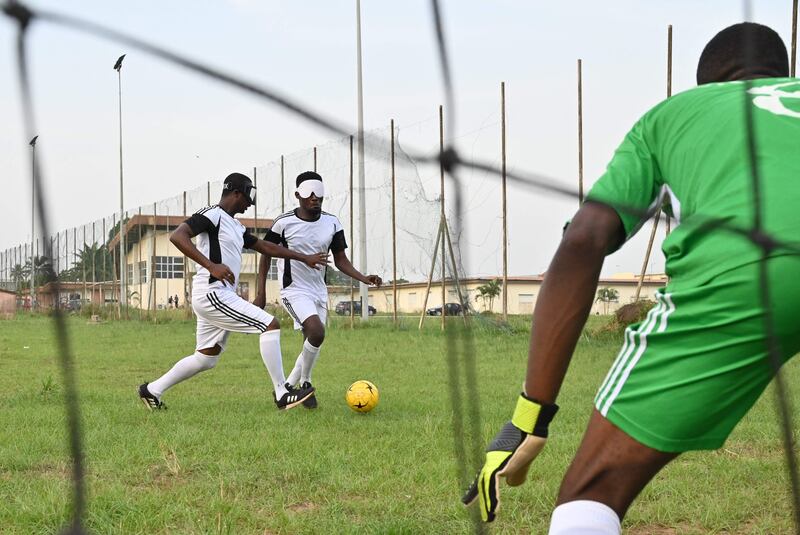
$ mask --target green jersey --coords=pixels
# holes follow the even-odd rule
[[[746,127],[744,82],[728,82],[700,86],[669,98],[648,111],[629,132],[616,152],[605,173],[592,188],[586,198],[610,205],[618,212],[628,238],[645,222],[640,213],[667,199],[678,225],[661,246],[666,259],[666,271],[675,284],[701,285],[722,273],[761,259],[762,251],[746,237],[718,228],[704,228],[700,223],[712,219],[747,229],[754,224],[754,197]],[[800,81],[790,78],[753,80],[747,97],[753,113],[756,152],[761,181],[762,224],[764,232],[781,241],[800,242]],[[778,248],[770,256],[793,254]]]

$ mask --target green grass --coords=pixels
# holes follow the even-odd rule
[[[234,335],[217,368],[171,389],[164,398],[170,410],[154,413],[145,410],[134,394],[138,383],[153,379],[194,349],[194,323],[175,316],[151,322],[110,322],[88,326],[84,317],[68,319],[78,373],[88,477],[88,528],[96,534],[469,533],[471,522],[460,503],[452,435],[444,336],[435,317],[421,333],[412,317],[395,329],[385,318],[351,332],[348,318],[333,319],[315,374],[320,407],[316,412],[298,408],[284,413],[275,411],[255,336]],[[70,481],[62,390],[49,318],[20,316],[0,323],[0,530],[4,534],[55,533],[68,520]],[[721,451],[686,454],[668,467],[634,505],[623,523],[627,533],[757,533],[791,533],[791,514],[778,427],[771,390],[745,419]],[[502,510],[493,533],[545,533],[560,478],[578,444],[591,409],[592,398],[619,346],[614,336],[583,336],[559,401],[562,408],[551,427],[551,438],[524,487],[503,490]],[[513,319],[507,326],[482,317],[475,330],[483,437],[488,440],[511,413],[523,378],[528,337],[526,319]],[[355,414],[343,402],[344,391],[352,381],[364,378],[380,387],[381,403],[370,415]],[[302,342],[298,334],[284,328],[282,337],[285,367],[290,368]],[[790,387],[798,384],[798,368],[790,362],[787,376]]]

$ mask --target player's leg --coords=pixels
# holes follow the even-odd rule
[[[151,409],[157,409],[164,408],[161,398],[166,391],[173,386],[203,371],[209,370],[215,367],[224,348],[227,340],[228,332],[221,328],[205,320],[203,316],[198,314],[196,332],[196,348],[194,353],[183,358],[176,363],[163,375],[154,381],[140,385],[139,390],[140,399]]]
[[[581,444],[562,482],[555,508],[551,520],[550,535],[594,534],[601,535],[616,535],[620,533],[620,521],[635,498],[653,477],[679,453],[660,452],[637,442],[594,410]]]
[[[304,367],[309,369],[308,362],[315,361],[319,354],[319,349],[324,339],[325,333],[324,324],[320,321],[315,300],[309,296],[300,294],[284,295],[282,299],[283,306],[295,321],[295,329],[302,329],[304,337],[303,347],[287,380],[289,385],[295,385],[310,381],[309,377],[303,374]]]
[[[317,314],[312,315],[303,322],[303,330],[305,337],[304,346],[302,356],[302,365],[300,377],[301,384],[311,383],[311,375],[320,353],[322,344],[325,338],[325,323],[327,315],[327,308],[320,302],[315,302]]]
[[[225,327],[229,331],[260,334],[259,344],[262,360],[269,375],[273,386],[275,403],[279,409],[291,408],[299,404],[306,398],[313,394],[313,389],[303,389],[291,392],[287,389],[283,366],[280,342],[280,324],[276,318],[230,291],[209,292],[206,296],[212,307],[205,319]]]

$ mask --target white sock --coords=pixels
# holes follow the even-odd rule
[[[271,378],[274,387],[276,398],[279,399],[288,391],[285,386],[286,380],[284,374],[281,351],[280,340],[280,330],[271,330],[265,332],[260,335],[260,350],[263,361]]]
[[[303,346],[303,350],[301,354],[302,360],[302,369],[300,377],[300,382],[311,382],[311,373],[320,352],[320,348],[313,345],[307,340],[305,340]]]
[[[299,383],[301,375],[303,363],[303,350],[297,357],[294,367],[289,375],[287,379],[287,383],[293,386]]]
[[[185,357],[179,361],[166,373],[158,379],[148,384],[147,389],[155,396],[160,399],[164,392],[176,384],[193,376],[200,372],[213,368],[217,363],[219,356],[213,356],[205,355],[199,352],[196,352],[191,355]]]
[[[559,505],[553,511],[548,535],[619,535],[621,531],[620,520],[615,512],[608,506],[599,502],[587,500],[577,500]]]

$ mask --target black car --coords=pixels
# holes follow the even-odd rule
[[[354,315],[361,315],[362,311],[362,306],[360,301],[342,301],[337,303],[335,307],[335,313],[339,315],[350,315],[350,310],[352,305],[354,308]],[[372,305],[368,305],[368,314],[371,316],[376,314],[376,309]]]
[[[445,303],[446,309],[445,313],[449,316],[461,315],[463,312],[463,308],[461,304],[457,303]],[[426,310],[426,314],[432,316],[442,316],[442,305],[437,307],[433,307]]]

